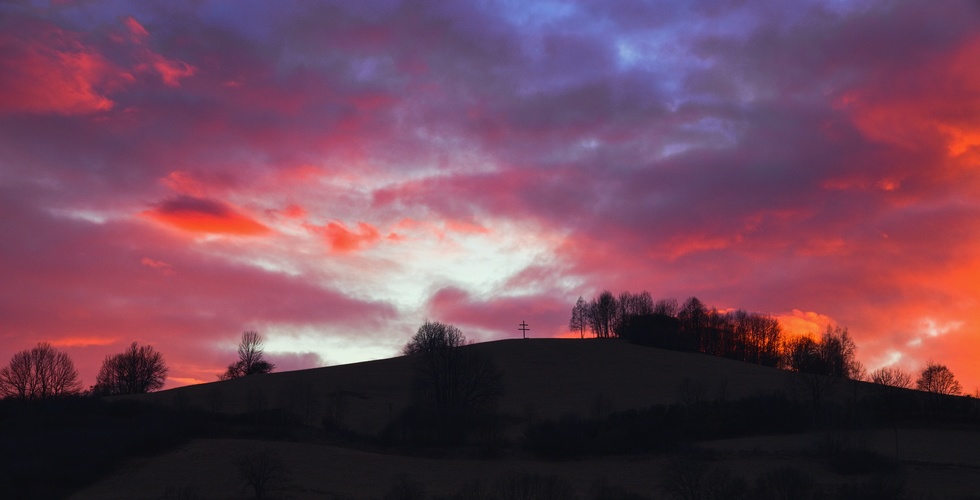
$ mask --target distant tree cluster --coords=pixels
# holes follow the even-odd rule
[[[782,330],[777,320],[771,316],[741,310],[722,312],[706,306],[696,297],[692,297],[679,306],[675,299],[662,299],[655,302],[648,292],[635,293],[623,292],[617,297],[608,291],[604,291],[589,302],[580,297],[573,308],[569,328],[583,336],[587,329],[597,338],[623,338],[638,344],[683,351],[699,352],[769,366],[779,365]]]
[[[868,378],[874,383],[900,388],[914,388],[921,391],[945,395],[961,395],[962,387],[945,365],[929,362],[914,382],[911,374],[894,367],[879,368],[868,375],[856,356],[856,345],[845,327],[829,326],[819,338],[804,336],[786,340],[778,322],[773,316],[737,310],[724,312],[708,307],[695,296],[680,304],[673,298],[654,301],[648,292],[632,293],[626,290],[617,296],[606,289],[589,301],[579,297],[572,309],[569,330],[580,334],[583,339],[587,331],[597,338],[621,338],[637,344],[682,351],[699,352],[762,365],[789,369],[808,376],[815,392],[833,381],[822,378],[860,380]]]
[[[798,372],[850,379],[863,379],[864,368],[856,359],[856,346],[847,329],[837,326],[828,326],[820,339],[815,339],[809,336],[802,336],[787,342],[784,360],[785,367]]]

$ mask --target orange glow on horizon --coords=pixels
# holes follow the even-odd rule
[[[251,219],[239,214],[230,214],[226,216],[217,216],[210,214],[193,213],[179,214],[164,214],[148,211],[142,214],[163,224],[185,231],[193,233],[240,235],[241,236],[253,236],[265,234],[270,232],[269,228]]]
[[[100,346],[111,345],[117,343],[119,339],[116,337],[91,337],[80,336],[76,337],[66,337],[53,340],[49,343],[56,347],[77,347]]]

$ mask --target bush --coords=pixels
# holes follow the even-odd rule
[[[282,461],[275,453],[268,449],[250,452],[239,457],[235,462],[236,468],[244,484],[246,489],[251,489],[255,498],[261,500],[271,491],[283,486],[285,482],[285,467]]]

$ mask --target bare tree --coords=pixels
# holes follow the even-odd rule
[[[467,340],[456,326],[426,320],[403,349],[403,354],[419,356],[417,387],[419,400],[442,417],[464,416],[493,410],[502,391],[502,375],[490,359],[475,352],[462,350]]]
[[[101,395],[136,394],[149,392],[162,388],[165,382],[168,369],[165,364],[162,354],[154,350],[152,346],[140,346],[134,341],[127,350],[122,353],[106,357],[100,369],[94,389],[95,393]]]
[[[257,331],[244,331],[238,346],[238,353],[239,359],[235,362],[229,365],[226,371],[219,378],[223,380],[227,380],[252,375],[269,373],[275,369],[275,365],[263,359],[264,353],[264,339]]]
[[[861,380],[865,368],[855,359],[856,346],[847,329],[839,326],[828,326],[821,339],[820,346],[821,355],[827,375],[855,380]]]
[[[912,387],[912,375],[896,367],[882,367],[871,372],[870,378],[873,383],[892,387],[908,389]]]
[[[846,329],[838,326],[828,326],[819,342],[809,337],[801,337],[789,342],[787,346],[785,363],[790,369],[801,372],[819,374],[837,378],[860,379],[864,370],[860,363],[855,360],[856,346]]]
[[[794,387],[801,389],[810,397],[816,417],[822,411],[824,400],[840,379],[829,375],[829,370],[820,345],[817,341],[807,335],[786,342],[786,358],[784,362],[786,367],[797,372],[791,379]]]
[[[638,317],[653,314],[654,303],[650,294],[646,291],[634,294],[628,291],[620,292],[618,300],[616,302],[616,314],[613,323],[613,330],[617,337],[625,338],[632,329],[634,321]]]
[[[679,307],[676,299],[660,299],[653,305],[653,314],[657,314],[669,317],[676,317],[679,309]]]
[[[466,341],[465,337],[460,329],[452,325],[425,320],[411,339],[404,347],[402,351],[404,355],[410,355],[422,353],[433,353],[465,345]]]
[[[916,386],[919,390],[944,395],[959,395],[962,391],[960,383],[956,380],[952,372],[944,365],[930,361],[922,371],[920,376],[916,381]]]
[[[615,296],[607,290],[602,292],[590,303],[589,308],[588,320],[591,328],[596,336],[602,338],[609,338],[613,331],[614,322],[617,312],[617,302]]]
[[[572,315],[569,324],[570,331],[580,331],[580,338],[584,338],[584,332],[588,327],[588,306],[584,299],[580,295],[572,311]]]
[[[55,349],[47,342],[40,342],[34,348],[15,353],[9,365],[0,370],[0,396],[27,399],[39,399],[58,396],[76,394],[81,391],[81,385],[74,364],[68,355]]]
[[[683,346],[678,346],[685,350],[693,350],[701,352],[705,352],[704,339],[704,334],[707,327],[708,311],[707,307],[696,297],[692,296],[686,301],[678,312],[677,317],[680,320],[681,326],[687,345]]]

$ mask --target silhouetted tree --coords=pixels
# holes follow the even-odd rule
[[[40,342],[34,348],[14,353],[9,365],[0,370],[0,396],[27,399],[39,399],[58,396],[76,394],[81,391],[81,384],[78,378],[78,374],[71,359],[66,353],[58,351],[46,342]]]
[[[828,376],[829,370],[819,343],[809,336],[802,336],[787,342],[785,365],[790,369],[798,372],[792,379],[794,385],[806,392],[812,401],[815,417],[822,410],[824,398],[838,381],[838,377]]]
[[[654,304],[649,292],[645,291],[635,294],[628,291],[623,291],[616,302],[617,312],[613,322],[613,331],[617,337],[626,338],[630,329],[630,324],[636,318],[642,315],[652,314]]]
[[[466,341],[465,337],[459,328],[452,325],[425,320],[411,339],[404,347],[402,351],[404,355],[411,355],[423,353],[433,353],[440,352],[465,345]]]
[[[679,309],[678,304],[676,299],[659,299],[654,305],[652,313],[655,314],[671,317],[676,317]]]
[[[609,338],[613,331],[613,323],[616,316],[617,308],[616,299],[610,291],[607,290],[600,293],[590,304],[588,317],[590,326],[596,337],[603,338]]]
[[[944,365],[937,363],[929,362],[916,381],[916,386],[919,390],[944,395],[959,395],[962,391],[960,383],[956,380],[952,372]]]
[[[165,364],[162,354],[154,350],[152,346],[140,346],[134,341],[127,350],[119,354],[107,356],[103,362],[99,372],[94,390],[97,395],[139,394],[153,391],[163,387],[168,369]]]
[[[569,327],[570,331],[579,331],[580,335],[580,338],[584,338],[584,332],[588,326],[588,306],[584,299],[580,296],[573,307]]]
[[[252,375],[269,373],[275,369],[275,365],[263,359],[264,353],[264,340],[258,332],[254,331],[245,331],[243,334],[238,346],[238,353],[239,359],[235,362],[229,365],[225,373],[219,377],[223,380],[227,380]]]
[[[800,337],[788,343],[786,364],[788,368],[799,372],[819,374],[838,378],[859,379],[863,371],[863,367],[855,359],[856,347],[847,330],[838,326],[828,326],[819,342],[808,336]]]
[[[442,417],[452,418],[494,411],[503,388],[502,376],[490,358],[475,352],[462,349],[467,340],[456,326],[426,320],[403,349],[403,354],[419,356],[417,387],[417,395],[421,403]]]
[[[704,343],[704,332],[707,326],[707,319],[708,311],[705,305],[696,297],[690,297],[684,304],[678,313],[678,318],[681,324],[681,328],[687,345],[679,348],[686,350],[705,352]]]
[[[859,380],[864,370],[860,363],[855,359],[856,346],[849,334],[847,329],[839,326],[828,326],[821,339],[820,346],[821,356],[824,360],[825,374],[836,377]]]
[[[896,367],[883,367],[871,372],[870,378],[873,383],[898,388],[912,388],[912,375]]]
[[[741,310],[737,310],[725,314],[724,328],[727,328],[724,356],[766,366],[776,366],[779,361],[782,330],[777,320],[769,315],[762,315]]]

